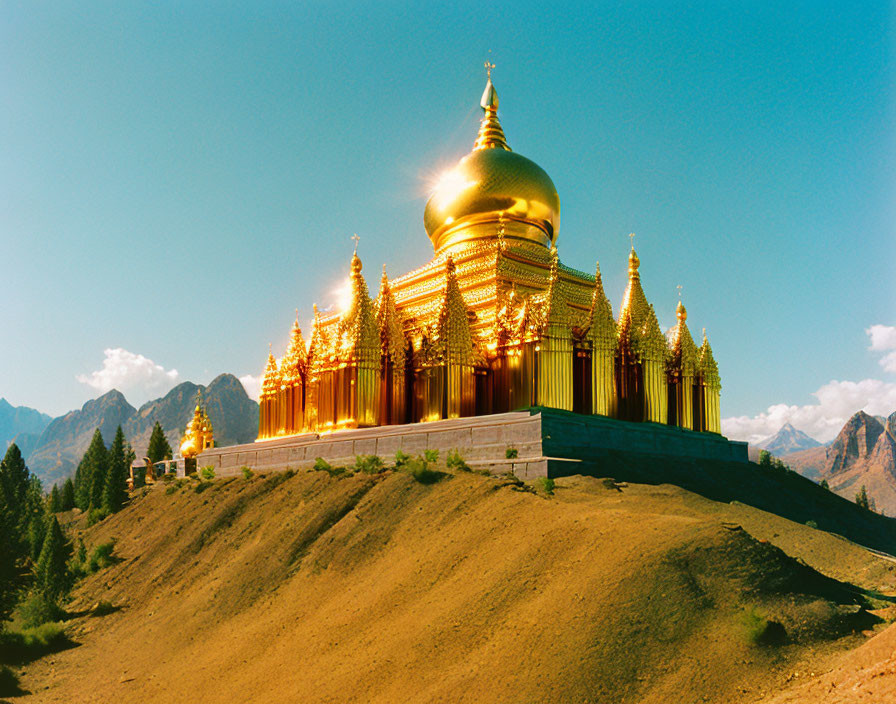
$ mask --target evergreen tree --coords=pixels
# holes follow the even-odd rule
[[[11,511],[4,505],[0,504],[0,624],[8,620],[18,600],[22,579],[22,573],[19,562],[20,554],[20,545],[15,539],[15,520]]]
[[[170,459],[172,456],[172,451],[170,445],[165,437],[164,432],[160,424],[156,422],[153,428],[150,438],[147,450],[147,455],[153,464],[164,459]]]
[[[861,507],[869,510],[869,501],[865,485],[862,485],[859,492],[855,496],[855,503]]]
[[[44,516],[33,516],[30,522],[28,532],[29,553],[33,562],[37,561],[43,546],[46,534],[46,520]]]
[[[820,484],[821,488],[828,490],[829,490],[829,485],[827,481],[823,479]]]
[[[129,447],[126,442],[121,426],[119,425],[114,439],[109,451],[109,468],[103,494],[103,507],[110,512],[116,512],[121,509],[127,497],[127,479],[129,474],[128,451]]]
[[[79,468],[80,475],[80,482],[83,486],[79,499],[79,506],[84,510],[91,508],[98,508],[102,506],[103,494],[109,464],[108,452],[101,433],[98,428],[95,432]]]
[[[46,537],[35,570],[35,589],[51,602],[58,604],[59,600],[67,594],[71,586],[71,575],[68,568],[68,562],[72,553],[71,546],[65,537],[56,517],[52,515],[47,526]]]
[[[0,504],[4,505],[10,511],[15,528],[23,532],[28,528],[28,513],[27,498],[30,481],[30,475],[17,445],[13,442],[9,447],[3,459],[0,463]]]
[[[764,450],[760,450],[759,455],[759,461],[758,463],[760,467],[767,468],[771,468],[771,455],[768,451]]]
[[[50,513],[55,514],[62,511],[62,502],[61,493],[57,485],[54,484],[51,490],[48,503],[48,509]]]
[[[74,477],[73,486],[76,506],[83,511],[89,508],[90,493],[89,490],[88,464],[88,457],[86,452],[78,465]]]
[[[64,484],[61,494],[61,510],[66,511],[70,510],[75,507],[75,488],[74,483],[71,477],[69,477]]]

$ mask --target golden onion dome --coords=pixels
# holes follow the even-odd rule
[[[424,225],[437,253],[456,244],[484,238],[496,238],[501,228],[504,237],[530,240],[551,248],[556,242],[560,216],[560,205],[556,187],[546,172],[534,162],[510,150],[497,117],[498,98],[490,77],[480,103],[485,113],[473,150],[441,178],[427,204],[424,213]]]

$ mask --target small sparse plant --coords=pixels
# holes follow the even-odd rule
[[[356,460],[354,468],[354,471],[370,474],[377,474],[383,471],[385,468],[383,460],[378,455],[356,455]]]
[[[424,450],[423,457],[426,463],[433,464],[438,462],[439,456],[439,451],[436,449],[428,449]]]
[[[827,480],[823,479],[820,483],[820,487],[824,489],[829,490],[830,488],[828,483]]]
[[[555,487],[555,482],[553,478],[547,477],[539,477],[535,482],[546,495],[553,495]]]
[[[49,623],[59,621],[65,616],[65,612],[54,600],[49,598],[44,593],[34,592],[19,606],[19,614],[26,629],[33,629]]]
[[[207,465],[201,469],[200,473],[203,480],[208,481],[212,481],[215,477],[215,473],[213,465]]]
[[[252,469],[245,465],[241,467],[241,473],[244,479],[248,481],[254,476]]]
[[[411,455],[408,454],[400,450],[398,450],[395,455],[395,464],[396,468],[401,468],[405,466],[411,459]]]
[[[806,521],[805,525],[811,528],[816,529],[818,528],[818,523],[814,520],[810,520]]]
[[[505,451],[505,459],[514,459],[518,458],[518,449],[514,447],[507,447]]]
[[[418,457],[409,461],[406,465],[406,471],[418,482],[422,484],[431,484],[437,482],[441,477],[441,473],[429,467],[429,461],[424,457]]]
[[[111,565],[117,560],[113,557],[114,545],[114,540],[106,543],[102,543],[95,546],[90,556],[87,566],[88,571],[92,573],[105,568]]]
[[[109,516],[109,511],[104,508],[93,508],[88,512],[87,521],[87,526],[90,527],[103,520]]]
[[[786,641],[786,632],[782,624],[768,619],[763,616],[755,609],[751,609],[743,614],[742,621],[747,639],[751,644],[759,646],[766,645],[780,645]]]
[[[313,466],[314,471],[322,471],[329,472],[333,469],[329,462],[320,457],[317,457]]]
[[[449,452],[446,459],[446,464],[448,468],[458,471],[470,472],[472,470],[463,459],[457,449]]]
[[[855,503],[859,506],[866,509],[870,509],[869,499],[865,485],[862,485],[859,492],[856,493],[855,498]]]
[[[98,617],[104,616],[113,613],[119,609],[110,602],[105,600],[100,600],[93,608],[91,612],[91,616]]]

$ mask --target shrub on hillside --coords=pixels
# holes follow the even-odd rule
[[[403,469],[407,472],[418,482],[422,484],[431,484],[436,482],[443,477],[441,473],[429,467],[429,461],[424,457],[417,457],[408,461],[405,465]]]
[[[446,459],[446,466],[457,471],[471,472],[471,469],[463,459],[457,449],[449,452]]]
[[[553,495],[555,487],[555,482],[553,478],[547,477],[539,477],[536,482],[543,492],[548,495]]]
[[[203,480],[210,481],[215,478],[215,473],[213,465],[207,465],[201,469],[200,473]]]
[[[404,467],[411,459],[411,455],[408,454],[400,450],[398,450],[395,455],[395,467],[400,468]]]
[[[113,556],[114,548],[114,540],[109,542],[96,545],[93,550],[87,565],[88,571],[92,573],[110,566],[116,562],[116,558]]]
[[[242,475],[245,480],[250,480],[253,476],[253,470],[249,467],[245,465],[241,467],[241,471]]]
[[[65,612],[56,602],[40,592],[34,592],[21,603],[18,610],[22,622],[26,629],[32,629],[41,625],[60,621],[65,616]]]
[[[356,455],[356,460],[354,468],[355,472],[361,472],[369,474],[377,474],[383,471],[385,468],[383,460],[379,456],[373,455]]]
[[[110,515],[108,510],[104,508],[93,508],[88,512],[87,521],[87,526],[90,527],[103,520]]]
[[[518,458],[518,449],[514,447],[507,447],[505,451],[505,459],[514,459]]]
[[[439,455],[439,451],[436,449],[429,449],[425,450],[423,456],[426,463],[433,464],[438,462]]]

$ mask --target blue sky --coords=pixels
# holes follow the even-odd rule
[[[590,272],[598,259],[615,310],[625,285],[628,232],[635,231],[644,287],[664,326],[672,324],[680,283],[695,336],[705,324],[723,375],[723,417],[740,417],[739,435],[779,422],[769,407],[779,403],[807,429],[819,426],[816,391],[856,384],[838,397],[841,410],[857,403],[879,413],[896,411],[896,371],[884,367],[896,314],[896,106],[894,102],[894,9],[890,3],[810,2],[458,3],[234,3],[4,2],[0,7],[0,237],[4,261],[0,284],[0,397],[56,414],[79,406],[114,378],[136,404],[179,380],[207,382],[221,371],[257,376],[263,367],[269,341],[283,347],[295,307],[306,325],[314,302],[327,306],[347,269],[354,231],[373,290],[383,261],[395,276],[426,261],[433,251],[422,227],[422,210],[434,176],[469,151],[476,133],[486,57],[492,57],[507,141],[550,173],[561,197],[560,256],[565,263]],[[883,325],[875,345],[867,330]]]

